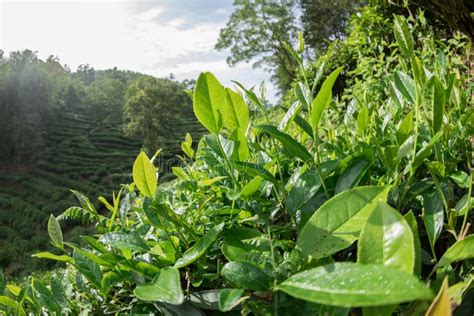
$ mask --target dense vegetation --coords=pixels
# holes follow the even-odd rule
[[[351,19],[347,38],[329,44],[327,53],[314,63],[305,62],[305,45],[301,33],[296,51],[285,44],[285,58],[291,59],[299,79],[291,85],[281,107],[269,109],[253,91],[239,85],[239,91],[223,87],[211,73],[201,73],[193,90],[193,107],[196,117],[209,133],[199,140],[186,134],[181,145],[183,166],[172,168],[178,180],[157,186],[163,172],[156,163],[159,151],[151,158],[143,151],[135,159],[132,170],[133,184],[125,185],[109,199],[100,199],[108,211],[102,214],[84,194],[76,193],[80,204],[48,219],[48,233],[55,251],[37,253],[34,257],[64,262],[64,269],[0,286],[0,304],[7,313],[77,314],[81,312],[178,315],[231,314],[280,315],[389,315],[393,313],[413,315],[471,315],[473,310],[473,279],[474,237],[471,233],[473,198],[472,140],[474,121],[471,74],[464,63],[469,57],[469,40],[460,34],[444,40],[421,11],[410,17],[387,17],[380,7],[370,6]],[[69,219],[95,225],[95,231],[73,241],[63,238],[61,224]],[[154,89],[160,82],[137,81],[128,92],[129,105],[147,103],[136,90]]]
[[[25,50],[0,58],[0,166],[0,266],[7,275],[26,274],[52,264],[31,258],[31,254],[48,246],[48,240],[44,230],[50,213],[58,214],[75,203],[75,196],[70,190],[80,191],[91,197],[107,196],[122,183],[128,183],[132,180],[130,171],[134,158],[142,146],[149,148],[166,147],[162,160],[164,166],[178,163],[175,156],[180,150],[180,140],[185,134],[184,129],[193,135],[200,136],[203,130],[193,115],[191,101],[183,92],[185,87],[181,84],[167,79],[158,79],[133,72],[114,69],[98,71],[87,65],[81,65],[75,73],[61,65],[58,59],[51,57],[44,61],[39,59],[33,51]],[[136,103],[139,83],[151,81],[163,83],[154,87],[155,95],[146,90],[148,101],[147,108],[139,110],[140,105]],[[152,118],[160,123],[161,129],[144,137],[136,131],[135,120]],[[75,238],[83,229],[71,223],[65,229],[71,238]],[[165,104],[156,101],[164,96],[173,101],[173,111]],[[105,209],[98,200],[91,201],[97,209]],[[149,115],[161,111],[162,115]]]

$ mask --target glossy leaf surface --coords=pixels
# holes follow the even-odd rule
[[[384,202],[379,201],[367,221],[360,235],[358,246],[358,262],[363,264],[372,263],[380,264],[394,268],[412,274],[415,262],[415,250],[413,234],[410,227],[401,214]]]
[[[376,306],[402,303],[417,300],[428,300],[433,298],[433,292],[414,276],[404,272],[378,264],[361,264],[346,262],[322,266],[301,272],[291,277],[276,287],[291,296],[304,300],[316,303],[348,307]]]
[[[316,258],[320,258],[328,256],[351,245],[354,241],[358,239],[361,230],[375,206],[374,202],[386,199],[389,187],[381,186],[369,186],[365,187],[360,187],[339,193],[322,205],[313,215],[306,224],[298,237],[297,243],[305,255],[311,255]]]

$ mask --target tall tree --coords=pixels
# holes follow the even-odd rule
[[[217,50],[230,49],[231,56],[227,59],[228,64],[232,66],[242,62],[248,62],[253,61],[253,67],[257,68],[262,67],[271,72],[273,81],[282,93],[286,92],[297,73],[295,62],[292,57],[285,48],[284,43],[294,44],[297,39],[298,28],[296,14],[297,0],[235,0],[234,5],[235,9],[225,27],[221,31],[216,47]]]
[[[304,37],[308,46],[314,49],[316,53],[320,53],[326,49],[329,42],[333,40],[341,39],[345,37],[345,32],[352,14],[356,11],[359,6],[363,5],[367,1],[361,0],[300,0],[302,11],[302,20],[304,31]]]
[[[192,108],[192,103],[189,97],[184,91],[184,87],[179,83],[166,79],[160,79],[149,76],[144,76],[139,79],[131,83],[127,90],[125,108],[124,107],[125,132],[129,135],[137,136],[143,139],[145,148],[152,150],[162,146],[160,143],[164,138],[171,139],[175,133],[184,133],[184,131],[176,131],[175,128],[180,122],[184,121],[195,120]]]

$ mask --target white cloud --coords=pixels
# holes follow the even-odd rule
[[[142,10],[130,10],[133,1],[46,1],[12,1],[0,0],[0,47],[7,52],[27,48],[38,51],[41,59],[53,54],[60,57],[61,61],[74,69],[80,64],[87,63],[98,69],[103,69],[115,67],[137,71],[157,76],[166,76],[170,73],[174,73],[177,79],[196,78],[201,71],[211,71],[227,85],[231,85],[230,80],[235,79],[248,86],[257,84],[264,79],[268,82],[269,75],[261,71],[255,71],[246,63],[230,69],[225,62],[227,52],[217,53],[214,49],[219,33],[226,21],[221,16],[231,14],[224,7],[230,5],[222,0],[223,7],[216,7],[214,2],[209,5],[209,18],[189,12],[193,7],[179,6],[178,2],[172,7],[169,1],[140,2],[148,5]]]

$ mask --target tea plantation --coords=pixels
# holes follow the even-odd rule
[[[16,171],[1,171],[0,176],[0,266],[5,267],[4,273],[12,275],[28,273],[36,269],[50,268],[52,262],[31,258],[31,254],[39,249],[47,247],[49,243],[46,228],[48,218],[51,213],[57,215],[69,207],[78,204],[72,190],[80,191],[89,197],[96,208],[100,210],[101,204],[95,197],[103,196],[108,199],[112,191],[118,191],[120,184],[131,183],[131,169],[134,159],[142,147],[139,139],[124,135],[121,113],[111,113],[104,119],[98,120],[84,110],[74,111],[70,109],[60,115],[52,128],[52,132],[46,135],[46,149],[38,154],[37,162],[25,169]],[[164,149],[160,162],[169,168],[179,162],[175,156],[181,152],[180,145],[186,130],[198,139],[203,133],[203,129],[195,119],[173,127],[169,134],[162,137],[159,141]],[[75,236],[87,229],[70,223],[65,234],[73,240]]]

